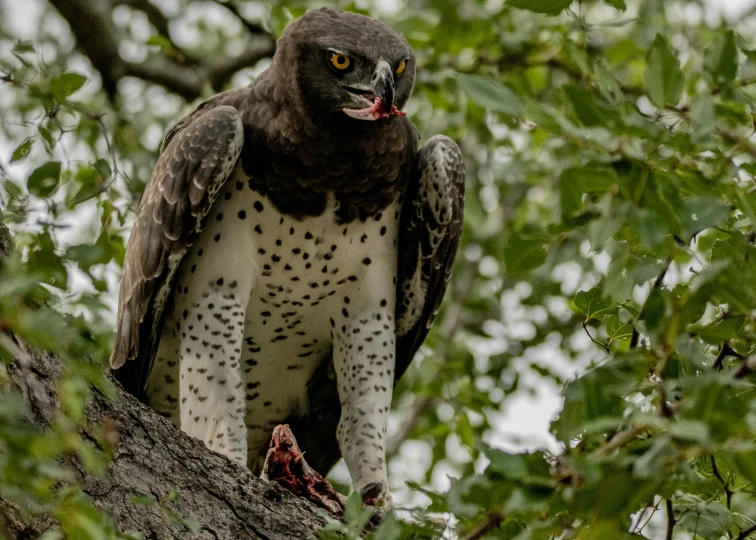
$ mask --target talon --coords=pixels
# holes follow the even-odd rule
[[[363,504],[371,506],[382,507],[391,507],[391,497],[385,485],[381,482],[372,482],[364,487],[360,492]]]

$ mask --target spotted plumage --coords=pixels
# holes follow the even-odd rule
[[[367,17],[325,9],[310,12],[285,30],[270,68],[251,86],[214,96],[170,130],[143,198],[127,251],[120,296],[116,341],[111,363],[123,386],[206,445],[259,471],[273,427],[287,421],[312,465],[324,472],[343,454],[357,490],[373,503],[390,503],[386,482],[385,439],[392,389],[427,334],[448,283],[461,229],[464,171],[458,146],[448,138],[436,135],[418,150],[416,130],[401,111],[412,91],[415,59],[405,40],[391,29]]]

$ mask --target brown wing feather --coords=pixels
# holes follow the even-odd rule
[[[110,360],[111,366],[126,389],[140,397],[160,335],[164,306],[169,296],[178,264],[201,230],[204,219],[238,160],[244,139],[242,124],[238,110],[230,106],[209,107],[203,104],[198,110],[175,126],[166,137],[163,150],[140,202],[140,209],[127,248],[120,291],[114,350]]]
[[[439,310],[451,277],[454,261],[462,231],[465,173],[461,151],[454,141],[444,136],[434,136],[419,150],[412,180],[404,201],[400,225],[396,323],[397,331],[397,343],[395,381],[399,380],[425,338]]]

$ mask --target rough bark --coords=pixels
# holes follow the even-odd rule
[[[83,437],[95,440],[94,430],[103,424],[114,426],[117,431],[117,446],[106,475],[101,477],[88,476],[79,464],[73,463],[83,489],[98,507],[111,513],[122,531],[140,531],[149,539],[300,539],[312,537],[324,523],[313,504],[302,498],[297,498],[274,483],[269,483],[253,476],[244,467],[207,449],[200,441],[187,436],[163,418],[118,388],[117,399],[111,402],[97,393],[88,407],[88,419],[92,429],[84,429]],[[23,354],[9,369],[11,376],[29,402],[32,422],[41,426],[48,424],[58,405],[54,385],[62,370],[61,361],[51,355],[34,353],[20,343]],[[0,502],[6,516],[6,524],[17,538],[33,538],[54,524],[50,518],[41,516],[25,524],[9,502]],[[130,502],[132,496],[150,497],[167,505],[180,517],[194,520],[203,525],[199,531],[193,532],[171,518],[158,506]],[[167,502],[172,489],[180,495],[175,503]]]

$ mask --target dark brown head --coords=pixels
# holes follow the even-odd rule
[[[310,117],[349,117],[366,120],[374,120],[400,114],[411,94],[415,75],[415,56],[404,37],[383,23],[365,16],[326,8],[308,12],[288,26],[279,40],[273,65],[292,87],[294,98]]]

